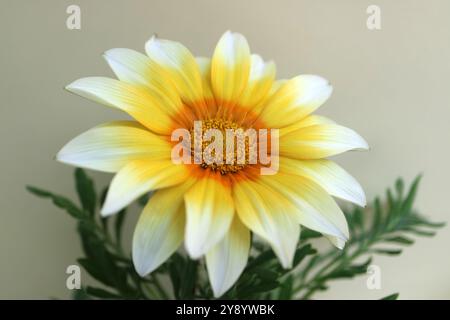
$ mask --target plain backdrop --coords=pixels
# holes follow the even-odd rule
[[[334,87],[333,96],[318,112],[354,129],[367,139],[371,147],[370,152],[353,152],[335,158],[362,183],[369,199],[380,193],[400,175],[409,182],[419,173],[423,173],[423,180],[418,194],[417,207],[422,213],[437,221],[447,221],[450,213],[449,203],[450,71],[450,2],[445,0],[360,0],[330,1],[204,0],[119,1],[103,0],[39,1],[1,0],[0,11],[0,147],[0,298],[68,298],[70,294],[65,285],[67,266],[74,263],[81,251],[73,220],[47,201],[36,198],[25,191],[25,184],[37,185],[75,198],[72,176],[73,168],[56,162],[53,157],[64,144],[76,135],[100,123],[126,117],[120,113],[68,93],[62,88],[76,78],[95,75],[113,76],[101,56],[109,48],[124,47],[144,52],[144,43],[153,34],[182,42],[196,55],[209,56],[222,33],[228,29],[244,33],[253,51],[276,62],[279,78],[288,78],[302,73],[317,74],[329,79]],[[450,232],[447,226],[434,238],[420,239],[399,257],[379,257],[374,261],[382,270],[382,290],[367,290],[365,276],[355,280],[334,282],[329,291],[316,297],[343,299],[375,299],[399,291],[401,298],[450,298],[450,263],[449,250]],[[81,7],[81,30],[67,30],[66,25],[66,7],[75,3]],[[373,3],[381,8],[381,30],[368,30],[366,9]],[[138,212],[131,215],[125,236],[129,243]],[[94,174],[99,187],[108,183],[111,174]],[[90,280],[83,274],[83,283]]]

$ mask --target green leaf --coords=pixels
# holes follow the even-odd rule
[[[399,178],[398,178],[395,183],[395,186],[399,199],[402,199],[404,190],[404,183],[403,179]]]
[[[380,299],[381,300],[397,300],[399,296],[399,293],[395,293],[390,295],[389,295]]]
[[[373,250],[374,253],[386,255],[397,255],[401,254],[402,250],[400,249],[377,249]]]
[[[95,297],[105,299],[119,299],[122,297],[121,296],[115,293],[113,293],[101,288],[99,288],[88,286],[86,289],[87,294],[88,294]]]
[[[245,298],[254,297],[258,295],[258,294],[262,294],[273,290],[279,287],[280,283],[277,281],[264,281],[266,282],[261,282],[256,284],[243,286],[240,288],[238,296],[240,298]]]
[[[316,254],[317,252],[318,251],[313,248],[312,248],[311,244],[307,244],[297,249],[294,256],[293,263],[293,268],[294,268],[301,263],[306,256]]]
[[[256,274],[261,280],[266,281],[275,281],[279,276],[280,275],[276,272],[268,269],[264,267],[256,267],[251,269],[251,272]]]
[[[269,250],[264,251],[254,258],[255,259],[250,260],[247,266],[246,270],[248,270],[257,266],[261,266],[262,264],[276,260],[276,257],[272,249],[267,249]]]
[[[77,290],[74,290],[72,295],[72,299],[77,300],[90,300],[91,298],[87,293],[85,288],[83,287]]]
[[[78,195],[80,201],[83,209],[90,213],[91,217],[95,214],[97,198],[93,180],[89,178],[83,169],[77,168],[75,171],[75,176],[76,188]]]
[[[293,276],[291,275],[289,275],[286,279],[281,285],[279,295],[278,294],[278,299],[283,300],[291,299],[293,295]]]
[[[316,231],[310,229],[304,228],[303,227],[301,234],[301,241],[304,241],[310,239],[322,237],[322,234]]]
[[[106,285],[117,289],[125,297],[131,294],[127,281],[127,268],[118,266],[115,261],[117,261],[111,253],[106,249],[104,241],[97,236],[89,223],[84,222],[79,224],[78,229],[82,242],[83,249],[86,255],[86,259],[78,259],[79,262],[91,276]]]
[[[123,223],[125,219],[126,213],[126,208],[122,210],[116,215],[115,224],[114,223],[115,228],[115,232],[116,238],[118,244],[121,244],[122,233],[122,229]]]
[[[396,236],[394,237],[386,238],[384,241],[392,243],[395,243],[407,245],[412,245],[414,242],[415,241],[404,236]]]
[[[176,299],[180,299],[181,278],[182,270],[183,267],[184,269],[185,261],[184,259],[180,254],[176,253],[171,257],[168,264],[169,268],[169,274],[172,284],[173,292]]]
[[[409,212],[411,211],[412,207],[417,191],[421,179],[421,175],[420,175],[416,177],[412,184],[410,188],[407,196],[405,200],[402,205],[401,209],[404,211]]]
[[[188,259],[185,264],[181,279],[180,292],[180,299],[191,299],[194,297],[195,285],[197,278],[198,261]]]
[[[57,207],[63,209],[73,217],[77,219],[82,219],[86,217],[85,213],[80,209],[70,200],[62,196],[53,194],[53,193],[31,186],[26,186],[27,190],[37,196],[45,198],[50,198]]]

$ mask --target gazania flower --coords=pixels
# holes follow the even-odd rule
[[[145,193],[156,190],[143,210],[134,233],[132,255],[136,271],[143,276],[153,271],[178,249],[183,241],[187,252],[193,260],[205,256],[208,274],[215,296],[220,296],[234,284],[246,265],[251,244],[251,233],[265,240],[273,249],[283,267],[290,268],[299,239],[301,225],[322,233],[338,248],[342,248],[349,236],[345,217],[333,198],[337,197],[365,206],[365,195],[357,181],[339,166],[326,158],[352,149],[367,149],[368,145],[357,133],[330,120],[312,113],[329,98],[333,89],[325,79],[312,75],[301,75],[288,80],[275,81],[275,65],[250,52],[246,39],[241,34],[226,32],[219,41],[211,58],[196,58],[182,44],[153,37],[145,44],[146,55],[127,49],[113,49],[106,52],[104,57],[118,78],[92,77],[79,79],[66,87],[69,91],[100,103],[127,112],[135,121],[115,121],[106,123],[89,130],[70,141],[56,156],[59,161],[81,167],[115,173],[101,212],[106,216],[117,212]],[[279,170],[273,175],[260,175],[260,164],[177,164],[170,158],[175,143],[171,138],[173,130],[181,128],[192,131],[194,121],[200,121],[207,127],[223,131],[229,128],[279,129]]]

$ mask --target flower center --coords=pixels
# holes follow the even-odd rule
[[[197,158],[201,149],[201,162],[200,166],[205,169],[209,169],[213,171],[218,171],[223,175],[230,173],[235,173],[241,170],[249,164],[249,148],[257,142],[251,140],[246,134],[245,129],[233,121],[219,118],[214,119],[201,120],[201,129],[195,126],[190,129],[191,136],[193,139],[191,142],[191,154],[193,159]],[[197,147],[197,157],[195,152]]]

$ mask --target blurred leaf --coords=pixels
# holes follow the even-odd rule
[[[306,256],[315,254],[318,251],[313,248],[312,248],[311,244],[307,244],[297,249],[296,252],[294,256],[293,264],[293,268],[294,268],[301,263]]]
[[[399,293],[394,293],[396,294],[392,294],[385,297],[379,300],[397,300],[399,296]]]
[[[94,183],[92,179],[88,177],[84,170],[78,167],[75,171],[76,190],[81,204],[83,209],[87,212],[92,216],[94,215],[96,208],[97,196],[95,190]]]
[[[86,289],[87,294],[88,294],[95,297],[105,299],[120,299],[121,297],[120,295],[113,293],[101,288],[99,288],[88,286]]]
[[[195,285],[197,279],[198,263],[197,261],[188,259],[185,263],[181,278],[180,291],[180,299],[191,299],[194,297]]]
[[[291,299],[293,294],[293,276],[291,275],[289,275],[286,279],[281,285],[280,290],[278,297],[278,299],[283,300]]]
[[[85,218],[84,212],[80,209],[69,199],[62,196],[56,195],[50,192],[31,186],[27,186],[27,190],[37,196],[45,198],[50,198],[56,206],[63,209],[73,217],[77,219],[81,219]]]
[[[372,251],[375,253],[385,255],[397,255],[401,254],[402,250],[400,249],[376,249]]]
[[[115,233],[117,241],[117,242],[120,246],[121,242],[122,234],[122,229],[123,223],[125,219],[126,213],[126,208],[122,210],[116,215],[115,226]]]
[[[87,293],[85,288],[83,287],[77,290],[73,290],[72,299],[77,300],[90,300],[91,298]]]
[[[301,241],[304,241],[310,239],[322,237],[322,234],[316,231],[310,229],[304,228],[303,227],[301,234]]]
[[[414,243],[414,240],[408,238],[404,236],[396,236],[394,237],[387,238],[383,241],[394,243],[397,243],[406,245],[410,245]]]

